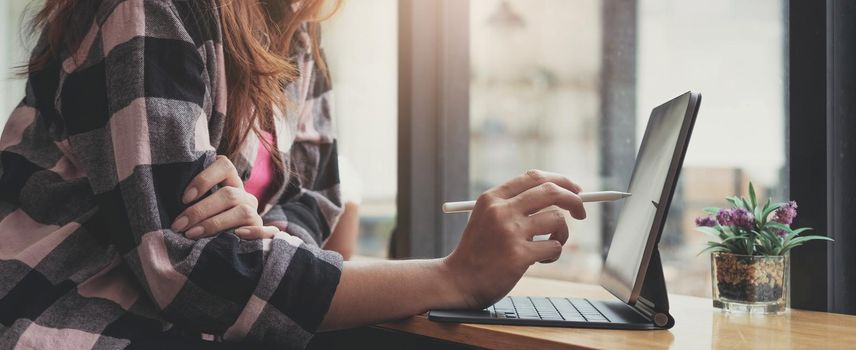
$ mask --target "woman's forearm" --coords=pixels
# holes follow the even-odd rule
[[[321,325],[321,330],[332,330],[366,325],[403,318],[422,313],[432,308],[460,308],[466,305],[466,297],[454,283],[443,259],[422,260],[366,262],[346,262],[342,274],[340,282],[332,301],[330,309]]]
[[[570,212],[574,218],[584,219],[586,215],[579,193],[582,188],[565,177],[536,170],[532,170],[479,196],[461,239],[453,252],[444,259],[376,262],[346,262],[329,310],[320,326],[322,330],[338,329],[365,325],[412,316],[433,308],[476,308],[488,306],[508,293],[532,264],[543,261],[556,261],[569,234],[566,216],[561,211],[541,211],[554,205]],[[533,241],[533,236],[550,233],[550,240]]]

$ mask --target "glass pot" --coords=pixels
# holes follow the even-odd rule
[[[711,256],[712,290],[714,307],[731,312],[762,314],[777,314],[786,311],[788,301],[789,283],[789,255],[779,256],[757,256],[739,255],[721,252],[713,252]]]

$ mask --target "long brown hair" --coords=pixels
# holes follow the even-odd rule
[[[272,130],[274,110],[285,111],[288,103],[283,87],[296,78],[299,72],[290,58],[291,45],[296,32],[305,24],[310,35],[315,61],[326,77],[326,64],[318,49],[320,22],[332,15],[340,5],[340,0],[335,0],[326,15],[321,14],[325,9],[325,0],[208,0],[218,7],[222,32],[227,83],[227,114],[223,137],[218,151],[234,159],[250,132],[258,133],[263,130]],[[91,23],[81,19],[91,19],[101,0],[46,0],[44,7],[34,16],[32,29],[36,32],[42,30],[44,48],[33,56],[26,67],[26,74],[44,69],[63,50],[73,52],[82,39]],[[269,150],[276,146],[262,141]],[[270,152],[275,157],[279,157],[278,152]]]

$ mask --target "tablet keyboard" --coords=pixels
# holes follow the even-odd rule
[[[586,299],[578,299],[543,297],[522,297],[513,296],[505,297],[486,310],[491,311],[492,317],[497,318],[532,320],[545,320],[606,323],[611,322],[599,310]]]

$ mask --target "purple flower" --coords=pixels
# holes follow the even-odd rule
[[[719,224],[723,226],[734,226],[746,230],[750,230],[754,228],[755,220],[754,215],[742,208],[733,208],[731,209],[720,209],[716,216],[716,219]]]
[[[719,224],[723,226],[729,226],[733,224],[732,211],[732,209],[720,209],[716,215],[716,219]]]
[[[695,219],[695,222],[697,227],[713,227],[717,225],[717,223],[715,219],[709,216],[705,216],[703,217],[699,217]]]
[[[797,203],[794,201],[790,201],[777,209],[774,213],[773,220],[780,223],[784,225],[790,225],[797,214]]]
[[[781,229],[776,228],[772,228],[771,231],[780,237],[784,237],[786,235],[786,231]]]
[[[746,230],[751,230],[754,228],[755,220],[754,215],[746,210],[742,208],[737,208],[732,211],[731,216],[732,221],[734,226]]]

